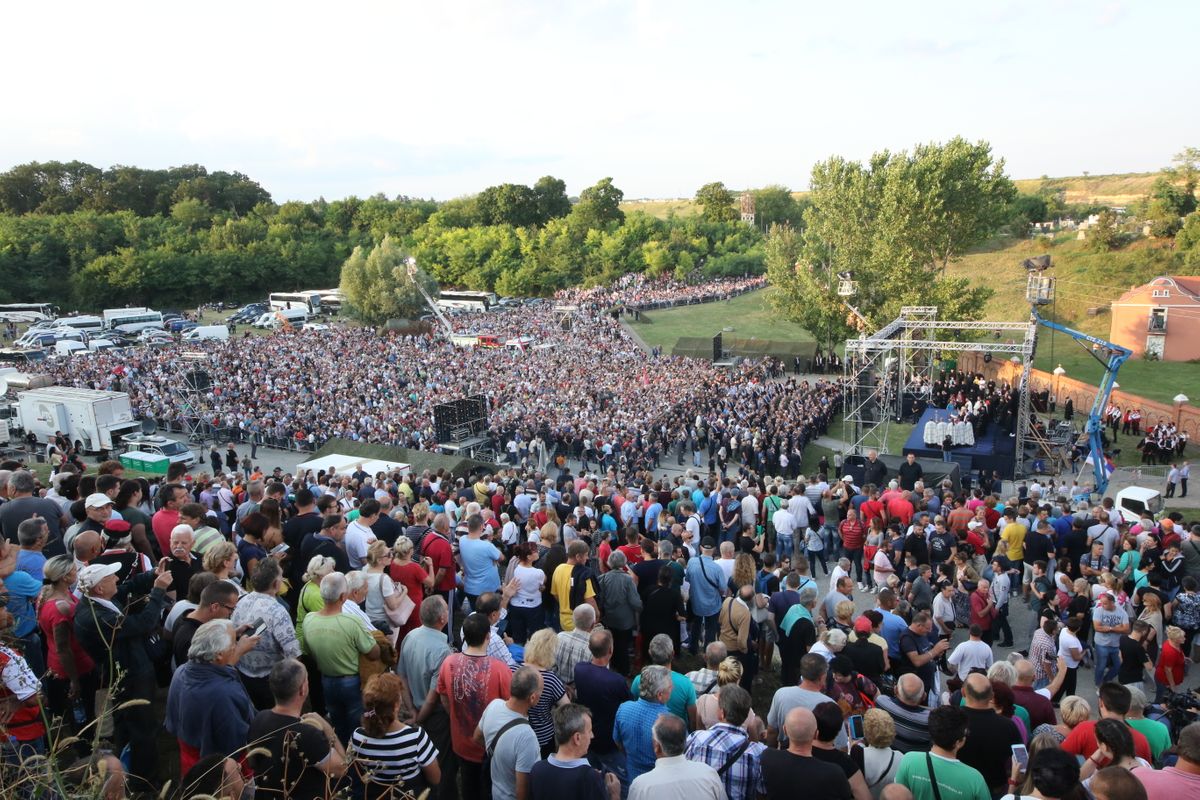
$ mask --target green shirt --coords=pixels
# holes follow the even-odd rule
[[[697,695],[694,685],[685,675],[672,670],[670,674],[673,686],[672,692],[666,704],[669,711],[690,725],[688,709],[697,706]],[[634,680],[631,687],[631,696],[636,701],[640,696],[640,673]]]
[[[1126,722],[1132,728],[1143,734],[1149,743],[1153,760],[1158,763],[1163,752],[1171,746],[1169,730],[1163,723],[1145,718],[1127,718]]]
[[[193,552],[199,555],[203,555],[209,547],[220,541],[226,540],[221,532],[209,526],[202,526],[194,531]]]
[[[344,614],[326,615],[313,613],[306,616],[304,623],[304,648],[316,661],[321,674],[326,677],[358,676],[359,672],[359,654],[371,651],[375,646],[375,640],[358,619]]]
[[[930,769],[926,757],[930,756],[934,773],[942,800],[991,800],[991,794],[980,772],[961,762],[922,752],[909,752],[902,757],[894,780],[911,791],[915,800],[935,800],[930,778]]]
[[[305,583],[300,592],[296,617],[296,630],[297,638],[303,647],[304,638],[303,633],[303,623],[306,616],[313,612],[320,611],[324,606],[324,601],[320,595],[318,584],[310,581]]]

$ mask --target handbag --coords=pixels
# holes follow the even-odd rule
[[[415,604],[411,599],[403,583],[399,586],[405,590],[401,596],[400,604],[394,609],[389,607],[382,593],[382,581],[384,576],[381,572],[380,578],[376,583],[376,589],[379,593],[381,604],[389,621],[393,626],[400,627],[404,626],[408,621],[415,608]]]

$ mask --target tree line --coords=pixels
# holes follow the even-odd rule
[[[103,170],[78,162],[22,165],[0,174],[0,292],[0,302],[45,301],[76,309],[147,303],[166,307],[261,298],[267,291],[335,286],[341,284],[343,266],[359,248],[365,255],[388,238],[397,251],[416,257],[426,273],[439,284],[525,296],[547,294],[559,288],[608,281],[631,271],[684,276],[700,269],[712,275],[763,271],[762,234],[739,221],[701,216],[662,220],[620,208],[624,193],[607,177],[570,199],[562,180],[548,175],[531,186],[510,183],[486,188],[475,196],[441,202],[401,196],[275,204],[259,185],[240,173],[210,173],[198,166],[153,171],[121,166]],[[369,292],[382,287],[358,281]]]

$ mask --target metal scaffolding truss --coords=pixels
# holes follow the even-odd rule
[[[935,367],[942,354],[961,352],[977,352],[1020,356],[1023,367],[1018,396],[1019,410],[1016,431],[1017,471],[1023,470],[1025,443],[1030,427],[1029,376],[1036,345],[1036,326],[1035,322],[986,322],[937,320],[937,307],[908,306],[901,309],[899,317],[872,335],[846,341],[844,367],[847,389],[844,396],[843,439],[847,446],[847,454],[862,454],[871,449],[887,454],[889,424],[904,417],[906,397],[929,393],[933,382]],[[1001,338],[964,341],[953,334],[976,334],[989,331]]]

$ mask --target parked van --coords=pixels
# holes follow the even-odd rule
[[[258,328],[271,329],[279,327],[286,322],[297,328],[307,322],[309,315],[306,309],[300,308],[280,309],[264,313],[254,322],[253,326]]]
[[[88,352],[88,346],[82,342],[68,339],[58,341],[54,343],[54,352],[57,357],[61,358],[65,358],[80,352],[84,353]]]
[[[201,326],[185,331],[180,338],[184,341],[213,340],[224,340],[229,338],[229,328],[225,325],[211,325],[207,326]]]
[[[53,327],[56,329],[68,328],[90,334],[100,333],[104,328],[104,322],[103,318],[96,316],[81,316],[61,317],[53,321]]]

